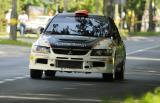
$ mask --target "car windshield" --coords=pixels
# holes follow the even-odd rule
[[[106,37],[108,36],[108,32],[109,24],[107,20],[104,16],[100,16],[84,17],[67,16],[58,16],[54,18],[51,22],[47,29],[45,30],[45,34],[52,35],[70,35],[83,36],[100,37]]]

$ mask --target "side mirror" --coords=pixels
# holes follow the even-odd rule
[[[37,34],[41,34],[44,30],[43,26],[42,28],[41,26],[39,29],[38,27]]]
[[[40,31],[40,35],[44,30],[44,28],[41,28]]]

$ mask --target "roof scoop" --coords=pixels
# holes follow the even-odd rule
[[[75,16],[82,17],[87,17],[89,12],[86,10],[79,10],[75,12]]]

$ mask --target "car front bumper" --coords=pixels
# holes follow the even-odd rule
[[[32,52],[30,56],[30,60],[29,69],[42,70],[46,71],[47,70],[51,70],[65,72],[77,72],[94,73],[113,73],[114,71],[113,59],[110,55],[110,57],[100,57],[94,56],[82,55],[84,56],[77,55],[79,56],[73,55],[65,55],[55,54],[49,53],[51,54],[34,53]]]

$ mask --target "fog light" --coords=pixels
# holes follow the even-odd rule
[[[50,64],[50,66],[56,66],[54,64]]]
[[[85,66],[86,70],[87,69],[91,68],[89,66]]]
[[[107,64],[112,64],[113,63],[113,59],[111,58],[110,57],[107,61]]]

